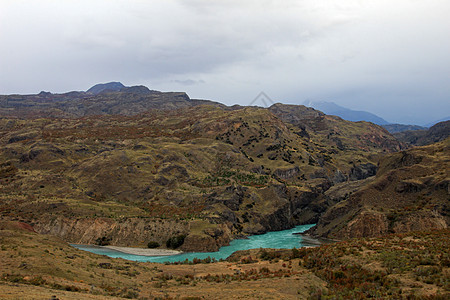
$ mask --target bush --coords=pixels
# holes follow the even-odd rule
[[[97,238],[95,244],[101,246],[105,246],[109,245],[112,239],[112,238],[104,236],[100,238]]]
[[[167,248],[170,248],[175,249],[179,247],[184,243],[184,238],[185,240],[186,235],[176,235],[178,236],[174,236],[168,239],[166,243]]]
[[[155,241],[150,241],[147,245],[147,247],[152,249],[157,248],[161,245],[157,242]]]

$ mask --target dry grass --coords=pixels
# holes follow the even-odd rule
[[[15,222],[1,222],[0,229],[1,248],[0,253],[1,264],[0,295],[4,298],[30,298],[43,299],[55,295],[64,299],[96,299],[114,297],[149,299],[176,299],[186,297],[194,297],[210,299],[281,299],[314,299],[321,295],[326,298],[361,299],[371,295],[383,298],[408,298],[442,299],[449,294],[449,231],[431,232],[389,236],[385,238],[352,240],[314,248],[302,248],[298,250],[282,250],[260,249],[237,252],[229,261],[213,263],[181,264],[169,264],[139,263],[105,257],[78,250],[51,236],[39,235],[28,230],[26,225]]]

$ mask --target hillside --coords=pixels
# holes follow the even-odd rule
[[[242,297],[265,299],[332,298],[417,298],[446,299],[449,292],[448,225],[450,221],[449,195],[450,141],[446,123],[436,124],[414,143],[433,143],[426,146],[409,148],[382,127],[369,122],[351,122],[302,105],[275,104],[268,108],[234,106],[228,107],[213,101],[191,99],[184,93],[162,93],[142,86],[122,87],[120,83],[95,85],[90,91],[60,94],[16,95],[0,96],[0,298],[47,299],[57,295],[65,299],[164,298],[217,299]],[[69,243],[147,247],[148,243],[188,251],[215,251],[233,239],[317,222],[310,235],[347,240],[313,249],[287,250],[258,249],[234,253],[226,262],[197,261],[195,265],[138,263],[86,253],[70,247]]]
[[[425,130],[428,128],[416,125],[395,124],[385,124],[387,125],[382,125],[382,127],[389,131],[392,134],[407,131]]]
[[[432,145],[415,148],[388,155],[381,159],[376,177],[372,180],[367,181],[356,189],[350,191],[343,197],[329,189],[327,197],[339,199],[338,203],[328,209],[321,217],[316,227],[309,232],[314,235],[332,237],[342,239],[357,237],[379,236],[391,233],[398,233],[421,230],[449,228],[450,220],[450,210],[449,201],[450,189],[449,185],[450,179],[450,138]],[[340,187],[341,192],[346,189],[345,185]]]
[[[1,262],[0,295],[2,299],[105,299],[234,299],[238,298],[261,299],[315,299],[323,297],[350,299],[380,298],[385,299],[398,299],[404,297],[408,299],[446,299],[449,295],[449,231],[422,232],[400,235],[391,235],[383,238],[354,240],[312,248],[289,250],[256,249],[237,252],[224,262],[210,263],[207,259],[193,264],[171,264],[138,263],[121,259],[116,259],[81,251],[69,246],[58,238],[33,232],[30,226],[24,223],[0,221],[0,258]]]
[[[435,124],[427,130],[422,130],[406,131],[395,133],[394,136],[399,140],[407,144],[416,146],[420,146],[427,145],[438,142],[444,140],[450,136],[450,121],[446,121]]]
[[[112,244],[142,246],[153,240],[164,246],[169,237],[186,235],[182,249],[188,251],[213,251],[239,236],[289,228],[299,224],[314,223],[331,203],[322,194],[333,185],[343,181],[364,179],[375,174],[378,155],[400,150],[403,146],[381,127],[365,122],[351,122],[300,106],[274,105],[270,109],[238,107],[229,108],[218,105],[199,105],[207,102],[193,102],[185,94],[152,92],[143,95],[148,107],[159,107],[137,115],[131,113],[144,108],[134,110],[124,104],[141,103],[139,94],[127,92],[100,93],[96,98],[86,98],[88,103],[100,108],[115,103],[100,116],[76,118],[30,118],[31,110],[24,115],[28,118],[3,117],[0,121],[0,156],[3,162],[1,172],[0,211],[3,217],[31,222],[37,232],[54,234],[74,243],[94,243],[105,241]],[[93,112],[83,105],[72,115]],[[59,103],[56,107],[65,108],[64,114],[71,110]],[[123,115],[106,115],[118,111]],[[21,110],[11,110],[15,115]],[[126,111],[117,108],[126,106]]]
[[[443,122],[448,121],[450,120],[450,116],[449,116],[442,118],[438,120],[436,120],[432,122],[428,123],[425,125],[423,126],[430,127],[431,127],[436,124],[439,123]]]

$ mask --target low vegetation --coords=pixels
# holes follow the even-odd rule
[[[185,93],[162,93],[142,87],[131,87],[123,90],[96,94],[77,92],[58,95],[52,94],[0,96],[0,262],[0,298],[9,295],[48,299],[52,297],[101,299],[109,297],[152,299],[252,298],[269,299],[363,299],[367,298],[449,299],[449,237],[450,209],[448,203],[450,141],[446,123],[435,126],[421,138],[407,135],[409,144],[435,144],[409,149],[384,129],[368,122],[349,122],[300,105],[273,104],[269,109],[253,107],[228,107],[211,101],[191,100]],[[236,252],[224,262],[209,258],[164,265],[132,262],[79,251],[66,244],[71,243],[179,249],[185,251],[215,251],[234,238],[318,222],[309,234],[349,240],[316,248],[284,250],[258,249]]]
[[[211,105],[195,105],[187,98],[179,99],[180,94],[148,93],[149,98],[170,97],[158,104],[176,103],[172,109],[142,111],[137,114],[91,116],[64,118],[32,117],[25,114],[21,118],[13,117],[0,119],[0,158],[3,162],[0,168],[0,216],[13,220],[21,220],[35,224],[35,231],[51,232],[73,243],[127,245],[145,247],[152,240],[164,246],[170,237],[182,234],[201,236],[206,244],[185,244],[184,248],[192,250],[217,249],[231,239],[238,236],[288,228],[298,224],[313,223],[331,202],[325,200],[322,193],[336,182],[346,180],[351,172],[361,164],[376,163],[373,154],[398,150],[402,146],[380,127],[367,123],[353,123],[330,117],[304,107],[276,105],[269,110],[255,107],[229,108]],[[209,224],[200,232],[189,232],[193,222],[204,221]],[[284,116],[290,112],[304,117],[301,122],[294,123]],[[98,94],[102,101],[116,101],[119,93],[109,100]],[[140,234],[128,232],[138,225]],[[30,103],[32,97],[25,97],[25,102]],[[21,109],[9,111],[20,114]],[[192,237],[186,241],[200,241]],[[298,208],[291,211],[288,206]],[[215,229],[221,224],[220,232]]]
[[[61,298],[76,298],[95,299],[114,297],[145,299],[175,299],[183,297],[217,299],[244,297],[266,299],[276,298],[291,299],[364,299],[369,298],[392,299],[447,299],[450,295],[450,248],[450,231],[417,232],[406,234],[394,234],[381,238],[354,239],[313,248],[287,249],[258,249],[238,251],[225,261],[218,262],[212,259],[196,260],[192,262],[166,264],[142,263],[110,258],[78,250],[53,237],[34,233],[26,224],[15,222],[0,222],[0,258],[2,262],[0,269],[0,295],[18,295],[24,290],[33,297],[50,299],[54,295]]]

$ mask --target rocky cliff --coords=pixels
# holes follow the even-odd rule
[[[42,234],[52,234],[72,243],[81,244],[95,244],[102,243],[123,246],[137,246],[146,247],[149,241],[156,241],[161,245],[165,245],[166,241],[173,236],[183,234],[187,234],[189,226],[188,222],[182,221],[140,218],[125,218],[121,219],[103,218],[76,218],[54,217],[49,220],[41,219],[37,219],[33,225],[35,231]]]
[[[310,234],[343,239],[357,237],[378,236],[383,234],[448,228],[450,221],[450,173],[450,138],[445,141],[428,146],[411,149],[386,156],[380,161],[379,168],[376,178],[365,183],[358,189],[342,197],[320,217],[317,227],[310,230]],[[333,197],[333,192],[329,196]]]

